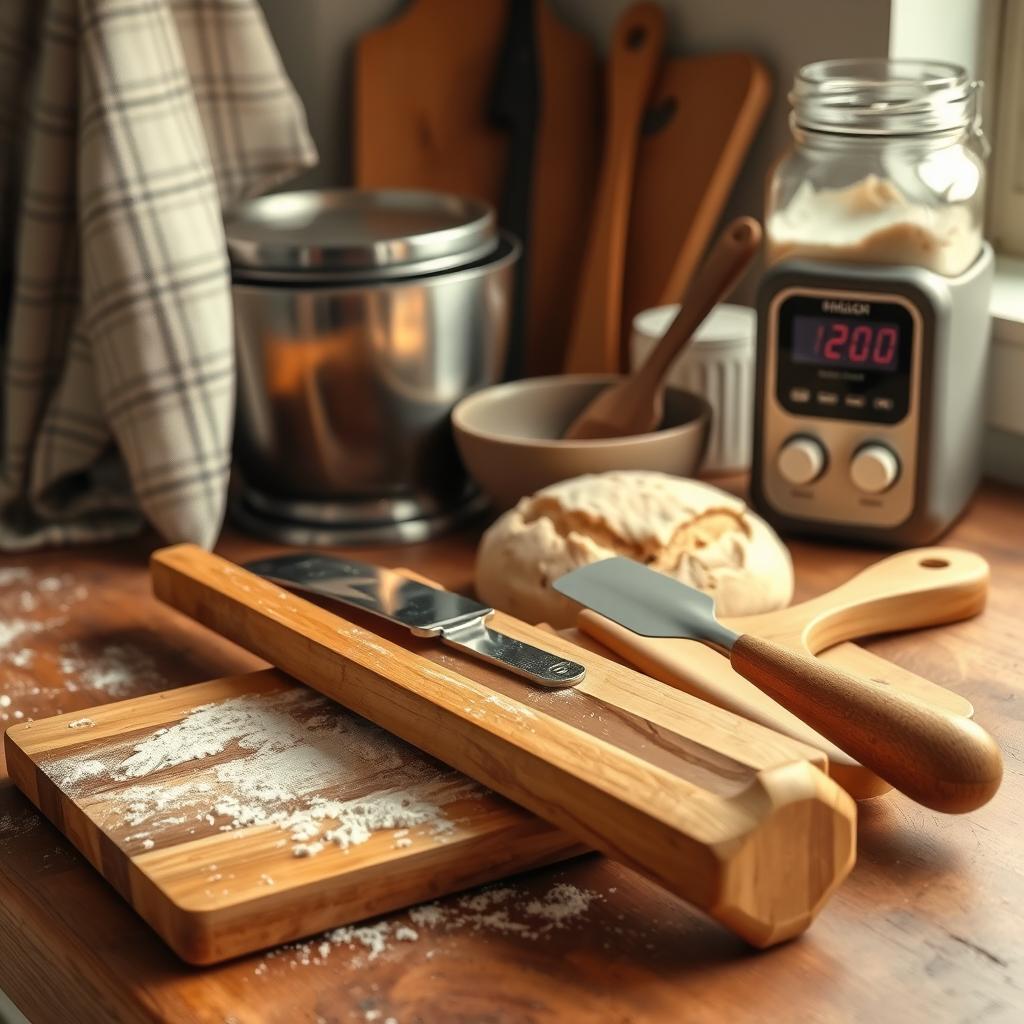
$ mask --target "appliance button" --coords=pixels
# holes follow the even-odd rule
[[[850,478],[857,489],[866,494],[880,494],[889,489],[896,481],[900,472],[900,464],[898,458],[888,447],[875,443],[862,446],[854,455],[850,465]]]
[[[866,396],[862,394],[848,394],[844,396],[844,403],[848,408],[863,409],[866,405]]]
[[[803,404],[810,401],[811,394],[809,389],[805,387],[792,387],[789,392],[790,402]]]
[[[837,393],[829,391],[818,391],[816,395],[817,402],[822,405],[829,406],[836,406],[838,403],[839,397]]]
[[[777,469],[783,479],[788,483],[799,486],[811,483],[822,474],[826,463],[826,452],[820,442],[808,436],[794,436],[785,442],[777,456]]]
[[[891,411],[894,407],[894,402],[892,398],[885,396],[874,397],[872,404],[874,409],[880,411]]]

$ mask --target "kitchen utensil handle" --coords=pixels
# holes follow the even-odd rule
[[[681,299],[679,311],[660,341],[635,376],[656,382],[660,381],[682,347],[686,344],[715,305],[727,296],[747,268],[760,245],[762,233],[761,225],[753,217],[741,216],[732,221],[716,239]]]
[[[785,609],[749,616],[724,618],[723,623],[739,633],[749,633],[774,640],[785,646],[802,646],[815,654],[842,642],[876,634],[933,626],[961,620],[979,613],[985,606],[990,573],[987,561],[976,553],[943,545],[902,551],[873,563],[831,591]]]
[[[565,688],[575,686],[585,678],[586,670],[584,666],[533,646],[488,627],[485,620],[481,618],[454,629],[446,629],[441,632],[441,639],[448,645],[465,651],[475,657],[549,688]]]
[[[638,110],[642,112],[651,92],[663,49],[666,31],[666,16],[659,4],[651,2],[641,2],[633,4],[623,12],[616,24],[611,44],[608,71],[610,79],[621,83],[620,89],[609,91],[609,140],[622,140],[621,132],[629,136],[634,130],[633,117]]]
[[[643,113],[652,90],[663,48],[666,31],[665,13],[657,3],[641,2],[628,7],[616,24],[607,65],[607,120],[601,168],[593,206],[592,218],[575,300],[574,318],[567,347],[565,371],[570,373],[615,372],[622,368],[621,307],[627,237],[636,156]]]
[[[954,814],[980,807],[996,792],[1002,776],[1002,757],[991,736],[970,719],[946,713],[876,682],[862,678],[750,634],[742,634],[732,646],[730,656],[732,668],[868,768],[922,805]]]

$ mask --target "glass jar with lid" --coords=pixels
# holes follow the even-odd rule
[[[947,276],[957,276],[971,265],[982,248],[986,144],[980,129],[980,86],[957,65],[925,60],[828,60],[807,65],[799,71],[790,94],[793,146],[776,165],[769,179],[766,226],[769,262],[797,256],[833,261],[921,266]]]

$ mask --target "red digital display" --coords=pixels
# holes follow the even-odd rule
[[[899,368],[901,343],[900,330],[897,324],[842,317],[829,317],[796,315],[793,320],[793,329],[791,357],[794,362],[815,365],[886,372],[894,372]]]

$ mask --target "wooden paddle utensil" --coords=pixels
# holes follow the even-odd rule
[[[669,57],[661,67],[644,120],[638,155],[630,217],[623,295],[623,337],[628,337],[632,318],[641,310],[678,300],[692,278],[718,224],[770,99],[771,81],[765,65],[748,53]]]
[[[566,372],[617,372],[622,366],[621,335],[622,297],[626,247],[635,166],[641,123],[662,54],[665,35],[665,14],[657,4],[645,2],[630,6],[619,19],[615,29],[607,69],[607,121],[602,162],[565,364]]]
[[[725,654],[735,670],[882,778],[922,805],[951,814],[971,810],[987,802],[998,788],[1002,775],[1002,758],[992,738],[971,719],[952,715],[875,683],[753,635],[737,633],[716,620],[712,597],[626,558],[612,558],[586,566],[562,577],[553,584],[555,590],[644,637],[689,637]]]
[[[749,265],[760,244],[762,233],[759,223],[751,217],[739,217],[725,229],[716,241],[707,258],[681,298],[679,311],[661,340],[638,371],[602,391],[578,414],[564,434],[567,439],[590,439],[627,436],[646,433],[658,429],[664,413],[664,379],[673,362],[688,344],[696,330],[713,308],[734,286]]]

